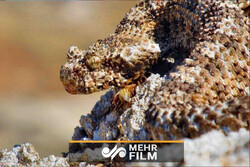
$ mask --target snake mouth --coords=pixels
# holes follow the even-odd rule
[[[64,64],[61,68],[60,73],[60,79],[66,91],[72,94],[89,94],[95,92],[96,92],[107,89],[113,86],[120,86],[124,81],[125,83],[126,79],[122,77],[118,72],[118,74],[113,71],[114,70],[108,69],[104,70],[106,68],[92,71],[94,70],[88,70],[83,64],[80,68],[78,63],[72,62]]]
[[[68,63],[65,63],[67,64],[61,66],[60,73],[60,79],[64,87],[67,92],[73,94],[77,94],[78,90],[78,87],[75,81],[74,82],[74,78],[76,78],[75,74],[73,73],[72,72],[72,71]]]
[[[103,83],[95,81],[97,80],[100,80],[100,78],[95,78],[96,73],[92,72],[89,72],[83,75],[82,73],[76,70],[71,70],[75,68],[73,67],[66,63],[66,64],[61,67],[60,74],[60,79],[67,92],[73,94],[88,94],[106,89],[107,87],[108,86]]]

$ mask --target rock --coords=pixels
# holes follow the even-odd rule
[[[38,166],[45,167],[57,166],[64,167],[69,167],[69,165],[66,159],[67,158],[57,157],[53,156],[55,155],[51,155],[48,157],[41,159],[33,146],[29,143],[24,143],[20,145],[15,145],[12,150],[8,152],[7,149],[1,150],[0,153],[0,166],[21,166],[19,167],[26,166],[30,166],[34,167]]]

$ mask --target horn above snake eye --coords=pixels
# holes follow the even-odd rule
[[[81,50],[79,50],[77,46],[74,45],[70,47],[67,54],[67,59],[69,60],[78,59],[82,57],[83,55],[83,54]]]

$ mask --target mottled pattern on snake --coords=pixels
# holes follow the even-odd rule
[[[141,80],[142,76],[148,76],[152,73],[160,73],[163,79],[158,87],[156,87],[145,111],[145,126],[147,130],[156,132],[164,135],[151,135],[155,139],[170,138],[193,137],[212,129],[236,130],[243,126],[249,129],[250,116],[248,103],[249,91],[249,20],[236,5],[227,1],[215,0],[173,0],[159,1],[143,1],[130,11],[116,29],[115,33],[89,47],[88,51],[81,51],[75,46],[71,47],[68,54],[68,62],[61,68],[60,79],[69,93],[90,93],[111,87],[123,87],[130,83],[136,83]],[[216,113],[215,106],[234,99],[239,103],[238,108],[231,112],[230,107],[222,109],[222,113]],[[246,100],[236,100],[240,97]],[[206,108],[211,113],[205,113]],[[231,122],[236,126],[230,126]],[[221,117],[220,122],[217,118]]]

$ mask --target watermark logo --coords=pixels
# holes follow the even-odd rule
[[[117,145],[115,145],[115,146],[111,151],[108,147],[104,147],[102,151],[102,155],[106,158],[112,157],[111,158],[112,161],[116,155],[119,154],[120,157],[123,158],[126,156],[126,149],[122,147],[117,148]]]
[[[69,150],[73,152],[69,152],[69,162],[111,162],[126,162],[130,163],[137,162],[184,162],[184,141],[170,141],[172,140],[166,141],[162,140],[156,141],[123,141],[99,140],[95,141],[87,140],[78,141],[74,140],[75,141],[70,141]],[[75,153],[75,149],[76,147],[81,149],[81,156],[79,153]],[[79,147],[79,143],[83,143],[83,147]]]

